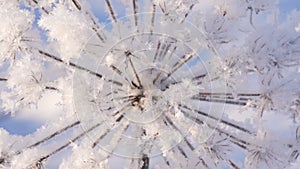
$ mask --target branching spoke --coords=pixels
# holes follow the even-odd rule
[[[49,14],[49,11],[43,7],[40,7],[44,13]],[[36,0],[32,0],[32,2],[38,6],[39,6],[38,1]]]
[[[106,2],[106,4],[110,13],[110,15],[112,19],[116,24],[117,22],[117,20],[114,12],[112,6],[110,2],[110,0],[105,0]]]
[[[209,128],[217,131],[217,132],[222,134],[230,138],[231,139],[230,141],[235,144],[244,149],[247,149],[247,145],[248,146],[252,144],[235,136],[226,132],[226,131],[220,129],[215,126],[212,125],[208,123],[205,123],[201,120],[195,117],[188,115],[190,114],[185,111],[186,110],[180,110],[184,113],[185,117],[186,117],[197,124],[201,126],[201,125],[206,124]]]
[[[155,20],[156,6],[155,4],[152,5],[151,13],[151,17],[150,32],[151,36],[153,33],[154,26],[155,24]]]
[[[134,17],[134,21],[137,33],[138,31],[139,33],[138,26],[138,16],[137,15],[138,11],[137,0],[132,0],[133,7]]]
[[[201,92],[191,98],[194,99],[204,101],[209,101],[211,100],[213,102],[224,102],[229,104],[246,105],[249,100],[253,100],[254,99],[261,96],[261,94],[257,93],[242,93],[234,94],[237,96],[235,96],[231,93],[209,93]]]
[[[237,164],[235,164],[232,160],[228,160],[229,165],[234,169],[240,169]]]
[[[166,41],[168,42],[164,43],[158,56],[158,57],[160,61],[163,60],[170,48],[172,44],[172,42],[170,42]]]
[[[116,124],[115,122],[114,125],[113,124],[112,128],[107,129],[102,135],[100,135],[92,145],[92,148],[95,148],[98,143],[109,133],[110,133],[113,128],[113,127],[114,126],[121,123],[121,122],[124,118],[124,115],[122,114],[115,120]],[[118,110],[113,113],[112,114],[113,117],[117,116],[119,113],[123,111],[131,105],[129,104],[125,106]],[[128,126],[127,124],[126,131],[128,127]]]
[[[92,144],[92,148],[95,148],[100,142],[103,138],[107,136],[107,134],[108,134],[110,133],[112,129],[107,129],[103,134],[98,137],[96,141]],[[122,129],[122,133],[121,136],[128,130],[129,126],[129,124],[128,124]],[[121,141],[122,137],[120,137],[119,139],[118,137],[117,144],[116,143],[115,148],[119,143]],[[109,158],[110,155],[109,154],[107,158]],[[112,150],[111,154],[113,152]]]
[[[161,41],[159,41],[156,47],[156,49],[153,59],[154,57],[153,62],[154,63],[155,63],[157,58],[157,54],[158,55],[161,44]]]
[[[116,100],[122,100],[127,99],[131,100],[136,97],[138,96],[136,95],[127,95],[129,96],[117,97],[113,99]]]
[[[185,137],[184,133],[174,124],[174,122],[166,115],[164,116],[165,120],[164,122],[168,122],[166,123],[171,126],[173,129],[179,133],[180,133],[180,134],[184,139]]]
[[[185,159],[189,159],[188,158],[187,154],[182,147],[178,145],[177,148],[181,154],[182,155],[183,155]]]
[[[202,79],[207,76],[207,73],[203,73],[205,74],[198,75],[194,77],[191,78],[192,82],[196,82],[198,83],[196,84],[199,84],[197,85],[201,84],[201,82],[199,80]],[[178,81],[172,82],[167,85],[167,87],[172,86],[170,85],[175,85],[179,84],[183,82],[184,81],[180,80]],[[197,81],[198,81],[200,82],[197,82]]]
[[[163,69],[165,69],[168,64],[169,64],[169,60],[173,55],[175,52],[177,48],[177,46],[174,46],[171,51],[169,56],[167,57],[166,57],[168,52],[170,49],[172,42],[169,42],[166,48],[162,47],[164,50],[160,51],[159,58],[161,58],[163,61],[164,62],[161,68],[157,73],[157,74],[153,81],[153,84],[157,83],[156,82],[160,77],[162,73]],[[160,49],[157,49],[154,60],[156,60],[158,51]],[[164,46],[166,46],[165,43]],[[176,44],[176,41],[175,42]]]
[[[135,87],[132,82],[132,81],[129,80],[123,73],[120,69],[113,65],[108,66],[111,68],[109,69],[111,69],[115,72],[122,78],[127,82],[129,83],[127,84],[133,88]]]
[[[235,101],[231,100],[227,100],[226,97],[224,100],[211,98],[201,97],[195,97],[195,96],[190,99],[195,100],[210,102],[222,103],[236,105],[244,106],[247,105],[247,100],[242,100],[238,101],[240,100]]]
[[[141,169],[148,169],[149,167],[149,160],[150,162],[148,155],[144,154],[142,158],[142,162],[143,162]]]
[[[68,142],[61,146],[56,149],[50,153],[44,156],[39,159],[38,159],[36,163],[40,163],[45,160],[46,160],[50,157],[61,151],[67,147],[72,143],[78,140],[93,130],[101,125],[101,123],[98,123],[87,130],[83,132]],[[33,164],[29,165],[30,166]]]
[[[192,152],[196,149],[194,147],[182,132],[172,121],[169,117],[165,116],[166,122],[164,124],[168,126],[170,125],[173,129],[179,133],[180,133],[183,138],[184,143],[187,145]],[[182,148],[179,146],[177,146],[178,149],[185,158],[189,158],[187,157],[187,153],[184,152],[183,148]],[[198,157],[201,162],[202,160],[203,165],[204,163],[206,167],[207,165],[204,160],[200,157]],[[198,121],[200,120],[196,120],[200,123],[199,124],[203,125],[201,124],[203,124],[202,120],[201,122]],[[168,165],[169,167],[169,162],[166,161],[166,162]]]
[[[142,87],[141,81],[138,75],[134,65],[131,58],[130,57],[131,54],[132,56],[131,52],[127,53],[129,52],[125,52],[127,58],[130,64],[135,76],[137,81],[138,81],[138,85],[137,88],[141,89]],[[134,83],[133,84],[134,86]]]
[[[31,145],[23,149],[16,152],[15,152],[14,156],[15,155],[21,154],[25,149],[35,148],[34,147],[38,146],[55,137],[58,135],[59,135],[68,130],[80,124],[80,121],[77,121],[73,123],[59,130],[58,130],[50,135]]]
[[[182,59],[177,62],[173,65],[173,69],[170,71],[170,75],[172,74],[180,68],[191,59],[195,56],[197,55],[194,54],[186,54],[186,56],[185,54],[183,58],[182,56]]]
[[[179,105],[179,107],[182,111],[182,108],[186,109],[192,112],[194,112],[202,116],[207,117],[213,120],[218,121],[221,123],[236,129],[240,131],[242,131],[248,134],[252,134],[254,133],[249,130],[243,127],[241,127],[241,126],[230,122],[222,119],[220,119],[209,114],[198,110],[196,110],[185,105]]]
[[[104,78],[103,75],[100,74],[91,70],[76,64],[72,62],[68,63],[66,63],[61,59],[55,56],[41,50],[37,51],[42,55],[53,60],[61,63],[65,65],[70,66],[79,70],[85,71],[86,72],[99,78],[111,83],[119,86],[123,86],[123,83],[122,83],[118,81]]]
[[[92,30],[96,33],[96,35],[101,41],[101,42],[105,43],[106,37],[105,39],[105,35],[101,36],[103,35],[99,35],[101,34],[99,33],[103,31],[99,30],[100,27],[96,21],[93,17],[93,13],[92,15],[89,11],[85,11],[86,14],[88,15],[92,22],[94,26],[93,28],[92,26]]]
[[[199,95],[204,96],[231,96],[233,99],[233,94],[231,93],[212,93],[204,92],[200,92]],[[246,96],[253,97],[251,96],[255,97],[260,96],[262,95],[258,93],[237,93],[237,95],[236,93],[237,97],[242,96]]]
[[[95,28],[96,27],[98,27],[96,22],[95,21],[91,16],[89,12],[85,11],[88,16],[89,14],[89,17],[93,23],[94,25],[95,27],[91,27],[93,28],[92,29],[96,34],[96,36],[102,41],[100,42],[104,42],[104,37],[102,37],[98,31],[98,30],[99,29]],[[76,0],[71,0],[74,5],[75,5],[76,9],[78,9],[80,12],[82,9],[80,3]],[[49,11],[43,7],[40,7],[41,10],[48,15],[50,14],[50,11]],[[31,0],[32,2],[38,6],[39,6],[38,1],[36,0]]]
[[[79,2],[76,0],[71,0],[72,2],[78,10],[81,10],[81,6]]]
[[[192,152],[196,149],[194,147],[186,137],[187,136],[181,135],[185,137],[183,138],[184,142],[189,148]],[[193,119],[190,117],[188,117],[190,120],[196,122],[199,126],[200,124],[200,126],[204,124],[204,122],[198,119]],[[208,168],[208,166],[204,160],[200,157],[198,157],[202,164]],[[175,126],[172,121],[168,120],[171,121],[168,123],[172,125],[174,129],[178,131],[179,130],[178,127]]]
[[[181,135],[183,139],[192,151],[193,149],[194,151],[194,148],[191,143],[187,140],[186,135],[184,135],[184,134],[172,121],[169,117],[165,115],[165,117],[166,121],[164,122],[168,122],[164,124],[172,125],[171,126],[172,128],[179,133],[181,134],[179,135]]]
[[[59,130],[58,130],[50,135],[39,141],[27,147],[28,149],[31,148],[35,147],[51,139],[52,138],[53,138],[58,135],[68,130],[69,129],[74,127],[80,124],[80,121],[77,121],[73,123]]]
[[[191,4],[188,11],[187,12],[184,16],[184,18],[182,19],[183,20],[179,22],[182,23],[185,21],[189,14],[192,10],[195,4]]]
[[[162,61],[166,56],[168,52],[169,50],[170,52],[170,46],[171,48],[172,44],[177,42],[177,40],[171,37],[167,37],[172,40],[169,41],[167,40],[164,41],[166,42],[158,41],[157,47],[156,45],[156,49],[153,59],[153,63],[157,62],[158,61]],[[169,58],[173,55],[177,47],[178,46],[174,46],[174,47]],[[167,59],[165,64],[169,63]],[[167,65],[163,65],[164,68]]]
[[[191,59],[196,55],[194,54],[188,54],[184,56],[183,59],[179,60],[181,61],[176,62],[171,71],[168,73],[166,78],[162,79],[161,83],[162,82],[163,82],[173,75],[176,71],[189,61]]]
[[[95,148],[98,143],[112,130],[108,129],[104,132],[104,133],[100,135],[92,145],[92,148]]]
[[[45,86],[45,89],[49,90],[58,91],[59,91],[59,89],[55,87],[49,86]]]
[[[131,104],[127,104],[118,110],[112,113],[112,117],[113,115],[114,117],[120,113],[124,111],[125,111],[125,109],[131,106]],[[123,114],[122,113],[122,115],[123,115]]]

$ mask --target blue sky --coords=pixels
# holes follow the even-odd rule
[[[295,9],[300,10],[300,0],[281,0],[279,4],[279,6],[281,10],[282,15],[285,16],[291,11]]]

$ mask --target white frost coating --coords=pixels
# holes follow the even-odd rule
[[[117,63],[116,59],[114,54],[110,53],[105,57],[105,63],[110,66],[111,65],[115,64],[116,63]]]
[[[68,158],[64,159],[62,163],[60,164],[59,169],[64,169],[83,168],[89,169],[91,168],[104,169],[108,169],[108,160],[105,158],[108,154],[100,149],[97,151],[90,146],[90,141],[92,141],[88,139],[84,139],[80,145],[78,145],[74,143],[72,143],[72,154]]]
[[[23,44],[21,41],[23,36],[25,32],[31,28],[31,25],[33,21],[33,15],[28,11],[19,9],[19,4],[15,1],[0,0],[0,16],[1,20],[0,33],[0,67],[4,62],[4,61],[8,59],[12,59],[15,55],[15,54]]]
[[[295,30],[296,32],[300,32],[300,22],[296,28],[295,26]]]
[[[50,15],[43,15],[39,22],[39,26],[47,31],[48,31],[48,36],[50,41],[57,41],[59,47],[59,51],[63,60],[67,62],[72,58],[76,58],[80,56],[80,52],[83,46],[92,34],[91,29],[91,25],[86,18],[85,15],[80,12],[73,10],[68,9],[66,6],[60,5],[58,4],[51,13]]]
[[[57,1],[55,0],[40,0],[38,3],[40,7],[49,7],[55,3]]]
[[[20,41],[22,34],[18,35],[11,48],[12,53],[1,56],[1,61],[11,57],[17,51],[15,59],[0,76],[0,85],[4,84],[6,90],[1,93],[1,101],[5,111],[17,110],[38,101],[48,106],[40,106],[50,111],[49,105],[54,102],[64,109],[55,114],[37,130],[20,139],[0,129],[0,167],[24,168],[52,152],[47,159],[42,160],[45,167],[52,166],[53,159],[60,158],[60,152],[72,151],[69,157],[65,158],[60,165],[60,169],[87,168],[117,168],[110,164],[116,162],[120,165],[129,164],[127,168],[148,168],[142,166],[149,160],[149,168],[244,168],[243,161],[247,167],[260,168],[272,163],[272,168],[282,168],[289,166],[274,159],[291,163],[296,160],[299,143],[300,131],[295,134],[297,126],[291,127],[299,122],[299,34],[300,29],[298,12],[291,12],[291,16],[281,24],[266,24],[276,8],[277,1],[269,0],[213,0],[158,0],[145,2],[128,0],[127,4],[119,6],[117,0],[110,0],[94,3],[107,8],[107,16],[122,16],[121,8],[127,6],[126,14],[129,18],[123,18],[99,31],[99,35],[88,39],[92,26],[94,31],[100,29],[102,24],[97,23],[97,19],[84,3],[89,1],[55,1],[38,1],[38,5],[31,0],[27,0],[23,9],[39,9],[43,16],[38,22],[40,27],[47,31],[40,31],[41,37],[29,35],[25,30],[26,49]],[[22,1],[5,2],[0,0],[2,14],[4,19],[11,13],[20,12],[16,3]],[[24,24],[20,29],[26,30],[30,21],[16,20],[12,25],[1,27],[1,36],[7,35],[8,27]],[[133,2],[137,2],[136,10],[151,15],[133,17]],[[46,34],[48,35],[49,45],[35,45]],[[129,157],[116,161],[115,154]],[[1,45],[10,45],[12,41],[3,40]],[[76,2],[82,6],[80,10],[73,8]],[[43,66],[37,61],[45,58]],[[235,158],[241,154],[248,155],[247,157]],[[6,10],[15,4],[15,10]],[[66,73],[75,72],[74,78]],[[75,61],[79,55],[81,60],[76,63]],[[21,150],[22,154],[12,154]],[[64,65],[59,58],[68,63]],[[282,125],[273,125],[280,121]],[[100,152],[105,148],[108,152]],[[84,51],[80,51],[85,44]],[[55,152],[62,145],[62,149]],[[21,47],[18,51],[16,46]]]
[[[0,155],[2,154],[9,153],[9,149],[11,145],[12,144],[16,141],[17,137],[10,135],[9,132],[1,128],[0,129]]]
[[[257,0],[250,0],[248,1],[249,5],[250,6],[251,6],[255,13],[257,13],[267,10],[269,10],[275,7],[275,5],[280,1],[278,0],[263,0],[265,1]]]
[[[11,68],[9,74],[9,78],[7,81],[7,85],[10,91],[10,92],[1,92],[1,98],[3,101],[3,109],[14,114],[18,110],[22,108],[31,104],[35,104],[39,100],[44,89],[42,78],[43,77],[42,72],[42,65],[39,61],[31,60],[29,57],[16,61],[14,67]]]
[[[215,10],[216,10],[215,12],[228,17],[231,19],[234,19],[245,16],[246,14],[247,4],[242,1],[238,0],[217,0],[214,6]]]
[[[43,152],[42,153],[41,149],[33,148],[32,149],[28,149],[24,151],[20,154],[14,157],[11,161],[11,167],[14,168],[19,168],[21,169],[31,167],[36,165],[36,159],[38,159]]]
[[[291,169],[298,169],[300,165],[300,160],[298,157],[298,160],[291,164],[292,165],[288,168]]]
[[[8,141],[9,133],[8,132],[1,128],[0,129],[0,140],[1,138],[0,145],[0,153],[2,153],[6,146],[6,144],[4,144]]]
[[[72,81],[71,77],[68,76],[68,77],[61,78],[57,80],[57,87],[60,91],[62,96],[61,103],[63,105],[63,109],[65,112],[67,114],[71,116],[72,115],[74,115],[73,99],[73,88],[71,87],[72,85]]]
[[[2,169],[11,169],[11,165],[10,167],[9,165],[11,158],[11,156],[10,155],[15,152],[15,146],[18,141],[19,140],[24,139],[20,136],[12,135],[7,131],[1,128],[0,129],[0,162],[1,160],[0,167]]]
[[[198,1],[196,0],[178,0],[174,1],[162,0],[154,0],[153,3],[162,8],[163,12],[171,14],[174,18],[176,15],[180,16],[184,16],[190,9],[191,5],[196,3]],[[181,19],[183,18],[178,18]]]

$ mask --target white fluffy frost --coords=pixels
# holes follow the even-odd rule
[[[92,34],[91,30],[91,26],[84,14],[79,11],[70,10],[65,6],[61,5],[57,5],[50,15],[45,15],[41,18],[39,22],[39,26],[47,31],[49,35],[49,40],[53,42],[54,41],[58,43],[58,48],[62,58],[67,63],[71,58],[75,58],[80,56],[81,49],[88,39]]]

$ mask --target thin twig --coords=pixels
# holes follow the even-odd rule
[[[117,23],[117,20],[113,10],[112,6],[110,2],[110,0],[106,0],[106,4],[110,13],[110,15],[114,22]]]
[[[28,149],[31,148],[35,147],[43,143],[56,136],[71,128],[80,124],[80,121],[77,121],[73,123],[55,132],[41,140],[27,147]]]
[[[222,130],[207,123],[205,123],[206,124],[209,128],[217,131],[222,134],[223,134],[229,138],[231,138],[231,140],[230,141],[235,144],[244,149],[247,149],[246,145],[247,146],[251,145],[250,143],[237,137]],[[186,115],[184,116],[191,120],[195,122],[197,124],[201,126],[202,124],[203,126],[204,122],[203,121],[197,118],[193,117],[189,115],[188,114],[186,111],[181,109],[181,111]]]
[[[139,84],[138,88],[141,89],[142,88],[142,84],[140,79],[138,75],[134,65],[130,57],[128,56],[132,55],[131,52],[127,53],[126,51],[125,54],[127,56],[127,60],[128,59],[130,64],[132,68],[136,78],[138,82],[138,86]]]
[[[155,18],[156,6],[154,3],[152,6],[151,14],[151,18],[150,31],[151,36],[152,35],[154,28]]]
[[[141,169],[148,169],[149,167],[149,160],[150,162],[148,155],[144,154],[142,158],[142,162],[143,162]]]
[[[72,1],[76,8],[80,11],[81,10],[81,6],[79,2],[76,0],[72,0]]]
[[[155,62],[157,58],[157,57],[161,44],[160,40],[157,45],[154,57],[153,62]]]
[[[207,113],[197,110],[191,108],[185,105],[181,105],[180,103],[179,108],[184,108],[192,112],[196,112],[197,114],[207,117],[216,121],[220,121],[219,122],[231,127],[239,130],[244,132],[248,134],[252,134],[254,133],[245,128],[230,122],[222,119],[218,119],[218,118],[211,115]]]
[[[188,54],[184,56],[183,59],[182,59],[179,61],[174,64],[176,65],[174,65],[172,70],[168,73],[166,78],[162,79],[161,83],[162,82],[163,82],[168,79],[168,78],[172,76],[172,74],[178,70],[180,68],[191,59],[197,54]]]
[[[50,153],[44,156],[37,160],[37,163],[41,162],[48,159],[48,158],[64,149],[70,145],[72,143],[76,141],[93,130],[101,125],[101,123],[98,123],[87,130],[83,132],[68,142],[56,149]]]
[[[189,14],[192,10],[195,4],[191,4],[193,5],[190,5],[189,9],[182,20],[182,21],[179,22],[182,23],[185,21]]]
[[[195,96],[190,99],[195,100],[210,102],[221,103],[236,105],[244,106],[247,105],[247,101],[235,101],[229,100],[223,99],[225,100],[221,99],[223,100],[219,99],[208,98],[202,97],[195,97]]]
[[[85,71],[86,72],[97,77],[113,84],[115,84],[119,86],[123,86],[123,83],[122,83],[118,81],[104,78],[103,75],[100,74],[91,70],[76,64],[72,62],[67,63],[65,62],[61,59],[55,56],[41,50],[38,50],[38,51],[41,55],[46,56],[46,57],[58,62],[62,63],[62,64],[70,66],[79,70]]]
[[[55,87],[49,86],[45,86],[45,89],[49,90],[53,90],[58,91],[59,89]]]
[[[134,19],[136,28],[136,32],[139,32],[138,27],[138,19],[137,12],[138,14],[137,0],[132,0],[133,5]]]
[[[51,13],[43,7],[41,7],[42,11],[46,13],[47,14]],[[40,7],[38,3],[38,1],[34,0],[31,1],[33,2],[39,7]]]

